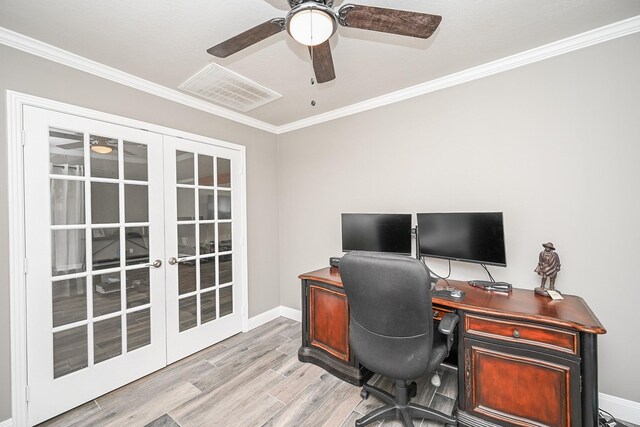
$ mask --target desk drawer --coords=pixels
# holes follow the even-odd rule
[[[554,328],[541,325],[537,325],[515,321],[493,319],[475,315],[467,314],[465,317],[465,330],[468,335],[473,335],[487,337],[504,341],[514,342],[536,346],[571,354],[578,355],[578,333]]]
[[[454,313],[454,310],[447,308],[445,308],[435,305],[432,306],[433,319],[438,321],[442,319],[445,314],[450,313]]]

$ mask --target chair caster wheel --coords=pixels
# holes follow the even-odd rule
[[[360,396],[364,399],[366,400],[369,396],[369,392],[367,390],[363,389],[362,389],[360,393]]]

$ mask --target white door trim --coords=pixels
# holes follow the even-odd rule
[[[6,90],[7,125],[7,167],[8,189],[10,305],[11,359],[11,377],[12,417],[13,425],[17,427],[28,425],[27,400],[27,351],[26,328],[25,234],[24,185],[23,150],[22,151],[23,106],[27,105],[149,131],[165,135],[188,139],[235,150],[240,152],[242,208],[240,221],[243,227],[242,244],[243,296],[242,309],[243,331],[248,330],[247,222],[246,213],[246,148],[240,145],[136,120],[13,91]]]

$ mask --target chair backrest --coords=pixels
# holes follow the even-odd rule
[[[381,253],[353,251],[347,254],[340,261],[340,271],[343,285],[348,299],[350,314],[350,347],[362,364],[371,371],[397,379],[415,379],[425,374],[431,354],[433,335],[433,323],[429,273],[423,263],[411,257]]]

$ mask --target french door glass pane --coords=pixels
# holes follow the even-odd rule
[[[196,255],[195,246],[195,225],[191,224],[182,224],[178,226],[178,253],[180,257]]]
[[[143,144],[138,144],[134,142],[130,142],[124,141],[123,145],[124,163],[124,180],[148,181],[148,167],[147,146]]]
[[[189,329],[194,328],[197,324],[197,306],[196,295],[188,297],[179,300],[179,331],[182,332]]]
[[[202,258],[199,260],[200,264],[200,289],[204,289],[216,286],[215,279],[215,257],[209,257],[207,258]]]
[[[148,185],[131,185],[127,184],[125,187],[125,221],[129,223],[136,222],[148,222],[149,215],[148,200]]]
[[[93,316],[95,317],[120,311],[121,307],[121,287],[120,272],[114,272],[116,273],[101,274],[93,276]]]
[[[196,272],[195,261],[188,261],[184,262],[178,262],[178,271],[179,293],[180,295],[196,291]]]
[[[195,190],[192,188],[177,188],[177,218],[179,221],[190,220],[195,220]]]
[[[84,134],[79,132],[50,128],[49,133],[50,173],[58,175],[80,176],[84,176]]]
[[[215,252],[215,224],[211,223],[205,224],[199,224],[200,234],[200,244],[199,242],[200,250],[200,254],[209,254]]]
[[[64,179],[51,179],[50,189],[51,197],[51,225],[64,225],[85,224],[85,193],[83,181]]]
[[[205,323],[216,319],[216,290],[201,293],[201,322]]]
[[[219,282],[221,285],[223,284],[232,282],[233,278],[232,263],[232,254],[224,255],[219,257]]]
[[[94,363],[99,363],[122,354],[122,341],[121,316],[116,316],[116,317],[96,322],[93,324],[94,334]]]
[[[214,186],[213,156],[209,156],[200,154],[198,157],[198,165],[199,185],[204,186]]]
[[[79,321],[86,320],[87,310],[86,277],[81,277],[56,281],[52,282],[53,325],[55,327],[61,326]]]
[[[53,333],[53,353],[54,379],[87,367],[88,365],[88,344],[87,325],[83,325],[66,330]]]
[[[127,350],[128,352],[145,346],[151,343],[151,326],[150,309],[144,309],[127,314]]]
[[[219,190],[218,193],[218,219],[231,219],[231,192],[227,191]]]
[[[199,214],[201,220],[215,220],[215,194],[214,190],[200,189],[199,192]]]
[[[113,183],[93,182],[91,184],[91,202],[92,224],[119,223],[119,188],[118,184]]]
[[[119,267],[120,265],[120,228],[95,228],[91,230],[92,232],[92,252],[93,270],[96,270]]]
[[[218,252],[226,252],[232,250],[232,230],[231,223],[218,223]]]
[[[118,140],[116,139],[100,136],[90,135],[90,152],[91,174],[92,177],[101,178],[111,178],[116,179],[119,177],[118,164]]]
[[[126,265],[144,264],[149,262],[149,227],[145,226],[141,227],[126,227],[125,232],[126,240],[125,238],[126,261]]]
[[[194,155],[195,154],[181,151],[176,151],[176,171],[177,183],[182,184],[194,184]]]
[[[220,317],[222,317],[233,313],[233,285],[219,289],[220,299]]]
[[[51,242],[52,270],[52,276],[58,276],[86,271],[86,250],[85,246],[86,238],[86,234],[85,229],[72,229],[70,230],[54,230],[51,232],[52,238]]]
[[[217,186],[219,187],[223,187],[227,188],[231,187],[231,163],[229,159],[219,158],[217,160],[217,175],[218,179]]]
[[[147,304],[150,302],[150,277],[149,268],[140,268],[132,270],[126,270],[126,278],[127,308],[132,308]]]

